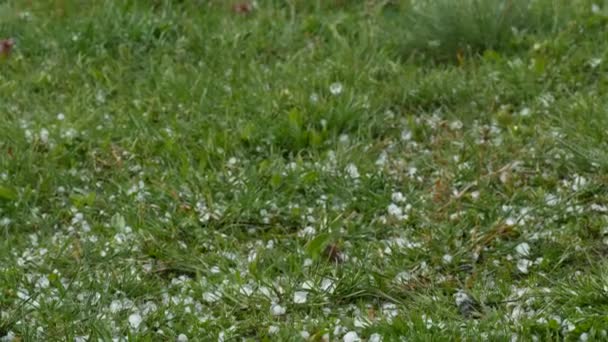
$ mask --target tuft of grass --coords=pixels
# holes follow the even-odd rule
[[[524,34],[552,34],[565,25],[572,16],[575,6],[581,6],[580,2],[538,0],[534,1],[522,0],[464,0],[460,1],[440,0],[419,0],[411,2],[403,24],[406,30],[403,46],[407,54],[422,53],[426,57],[438,61],[459,61],[466,54],[480,54],[487,50],[512,50],[522,45]]]

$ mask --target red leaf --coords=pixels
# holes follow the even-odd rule
[[[342,252],[338,247],[336,244],[330,244],[325,248],[324,253],[323,253],[328,260],[332,262],[339,263],[343,262],[344,260],[344,256]]]
[[[247,2],[242,2],[244,3],[239,3],[235,4],[232,6],[232,10],[234,13],[241,14],[245,14],[249,13],[253,10],[253,6],[251,3]]]
[[[0,56],[4,56],[4,57],[8,56],[11,52],[14,45],[15,44],[13,39],[11,38],[7,39],[4,39],[0,40]]]

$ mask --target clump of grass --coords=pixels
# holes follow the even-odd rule
[[[549,33],[554,32],[567,22],[574,6],[572,2],[540,0],[535,1],[523,0],[463,0],[459,1],[443,0],[419,0],[412,1],[407,13],[405,21],[406,35],[404,47],[408,53],[420,53],[437,61],[455,61],[464,54],[479,54],[489,49],[498,50],[508,50],[519,45],[518,38],[524,33]]]

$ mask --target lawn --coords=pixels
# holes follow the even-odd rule
[[[608,3],[601,1],[497,0],[427,1],[265,0],[239,5],[217,0],[84,1],[80,0],[0,1],[0,177],[0,341],[390,341],[471,340],[526,341],[530,340],[608,340],[608,92]]]

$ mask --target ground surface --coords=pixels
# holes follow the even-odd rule
[[[389,341],[401,336],[411,340],[479,339],[506,340],[604,339],[608,323],[608,245],[607,71],[608,45],[603,8],[587,6],[552,33],[518,33],[509,48],[434,57],[405,51],[403,16],[408,6],[374,3],[260,2],[253,11],[219,2],[191,1],[48,1],[0,3],[0,39],[14,37],[16,45],[0,62],[0,336],[24,340],[87,340],[131,338],[147,340],[354,340]]]

